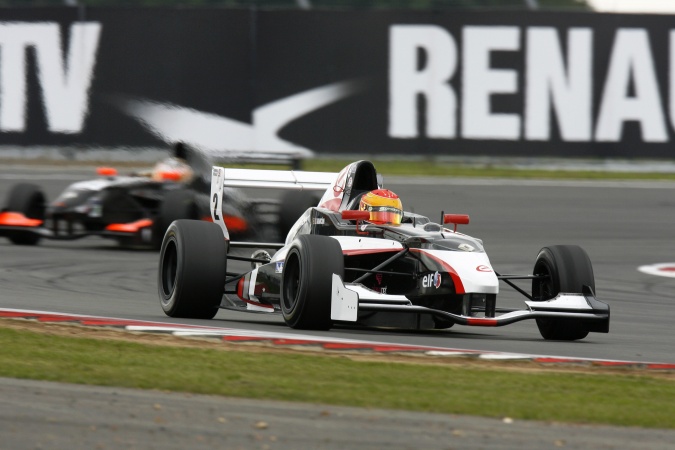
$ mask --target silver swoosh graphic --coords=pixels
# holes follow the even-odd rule
[[[311,150],[280,138],[278,134],[282,128],[297,119],[330,104],[362,91],[367,87],[363,80],[351,80],[318,87],[274,101],[258,107],[252,113],[253,125],[214,114],[172,104],[143,99],[136,99],[118,95],[111,98],[111,102],[128,115],[138,120],[143,126],[160,139],[170,144],[180,141],[213,154],[220,154],[224,152],[231,157],[256,155],[273,157],[290,156],[302,158],[313,156]]]

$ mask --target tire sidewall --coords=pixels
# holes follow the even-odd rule
[[[287,324],[293,328],[324,330],[330,329],[332,322],[330,318],[331,307],[332,275],[336,274],[344,278],[344,262],[340,244],[334,239],[328,236],[306,235],[301,235],[292,243],[287,255],[282,274],[280,303],[283,317]],[[292,271],[297,269],[298,283],[295,297],[292,302],[286,296],[289,284],[295,275]]]
[[[561,245],[542,248],[537,257],[533,271],[535,275],[542,274],[544,269],[550,276],[550,282],[533,280],[532,287],[532,294],[536,301],[545,301],[555,297],[560,293],[581,293],[585,284],[595,291],[595,284],[593,271],[590,259],[587,254],[581,247],[573,245]],[[577,320],[542,318],[537,318],[536,322],[541,335],[548,340],[564,340],[568,341],[582,339],[587,336],[588,332],[582,321]]]
[[[176,227],[172,224],[167,231],[161,244],[158,286],[158,291],[160,299],[160,303],[163,310],[168,316],[172,316],[177,313],[177,303],[176,299],[180,297],[183,287],[182,279],[183,277],[183,260],[178,256],[184,254],[182,240],[176,231]],[[165,292],[166,272],[170,268],[166,266],[171,263],[168,252],[172,252],[176,266],[172,292]]]
[[[309,275],[302,261],[307,259],[306,252],[303,252],[305,246],[300,241],[296,240],[289,251],[287,255],[282,276],[281,287],[282,298],[280,302],[283,318],[289,326],[295,327],[303,313],[307,296],[307,280]],[[298,271],[297,276],[299,280],[293,299],[287,298],[289,283],[294,282],[290,279],[291,275],[295,278],[296,274],[290,271]]]
[[[170,225],[161,245],[158,278],[158,292],[161,307],[168,316],[192,318],[213,318],[217,312],[224,292],[227,264],[227,247],[220,226],[209,222],[188,220],[177,220]],[[175,274],[173,280],[173,289],[169,291],[166,287],[168,281],[165,277],[171,273],[169,269],[171,264],[175,264]],[[175,256],[175,261],[170,259]]]

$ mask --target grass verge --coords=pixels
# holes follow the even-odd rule
[[[575,370],[534,367],[531,363],[491,364],[485,365],[458,360],[430,360],[426,358],[364,358],[259,349],[252,351],[218,342],[214,346],[200,342],[190,347],[183,338],[176,345],[158,345],[142,341],[137,335],[118,333],[122,338],[98,337],[85,337],[6,327],[0,322],[0,376],[85,384],[199,393],[262,399],[308,402],[348,406],[387,408],[415,411],[535,420],[664,428],[675,428],[675,381],[671,374],[655,374],[638,370]]]

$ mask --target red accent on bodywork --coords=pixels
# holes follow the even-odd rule
[[[457,294],[465,294],[466,292],[461,279],[455,270],[448,263],[437,257],[421,249],[411,248],[410,251],[414,253],[419,253],[423,255],[432,259],[442,267],[444,271],[448,273],[451,277]]]
[[[472,326],[495,327],[498,323],[496,319],[484,318],[468,318],[467,321],[467,325]]]
[[[243,218],[232,216],[224,216],[223,219],[225,224],[229,231],[236,232],[243,232],[247,230],[248,226],[247,222]]]
[[[244,293],[244,289],[245,281],[244,277],[241,277],[237,283],[237,295],[240,299],[245,300]]]
[[[142,219],[137,221],[129,223],[121,224],[111,224],[106,227],[106,231],[110,231],[128,233],[137,233],[140,229],[148,227],[153,224],[152,220],[148,219]]]
[[[25,216],[24,214],[16,212],[2,212],[0,215],[0,225],[10,226],[25,227],[37,227],[41,225],[44,221],[37,219],[32,219]]]

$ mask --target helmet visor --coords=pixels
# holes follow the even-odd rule
[[[398,225],[401,223],[402,213],[400,209],[389,206],[375,206],[367,208],[370,213],[370,221],[377,223],[385,223]]]

